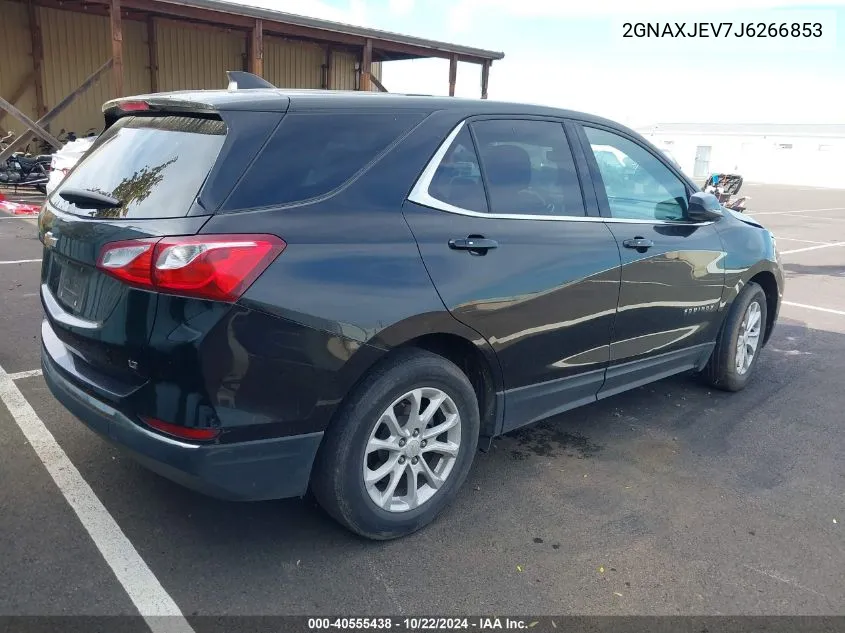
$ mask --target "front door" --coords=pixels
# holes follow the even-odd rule
[[[610,356],[611,328],[616,311],[620,259],[614,236],[599,216],[594,197],[588,200],[594,215],[587,215],[574,159],[561,121],[506,119],[485,119],[459,124],[415,187],[404,210],[437,291],[452,314],[486,339],[497,353],[506,383],[504,431],[596,399]],[[577,158],[585,162],[579,144]]]
[[[662,159],[634,139],[605,128],[584,125],[582,138],[590,161],[600,208],[618,243],[622,261],[621,287],[607,379],[601,395],[608,395],[637,385],[661,374],[670,374],[700,365],[709,356],[724,315],[721,304],[724,279],[722,242],[712,222],[700,223],[689,221],[686,216],[690,188]]]

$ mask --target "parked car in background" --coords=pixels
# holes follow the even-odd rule
[[[732,392],[746,387],[776,321],[784,283],[773,235],[751,219],[725,210],[639,135],[616,123],[589,115],[544,107],[431,97],[266,89],[153,94],[106,103],[106,130],[48,199],[38,221],[44,247],[41,294],[46,316],[41,330],[44,379],[57,398],[89,427],[172,481],[227,499],[251,500],[301,496],[310,488],[327,512],[356,533],[378,540],[402,536],[427,525],[455,498],[478,450],[502,433],[679,372],[698,371],[709,384]],[[605,147],[618,162],[598,160]]]

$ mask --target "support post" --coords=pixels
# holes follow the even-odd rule
[[[359,90],[364,91],[370,91],[371,89],[372,48],[372,40],[368,37],[362,51],[360,75],[360,81]]]
[[[379,92],[387,93],[388,91],[380,81],[375,75],[370,75],[370,79],[373,85],[377,88]]]
[[[36,99],[36,111],[39,118],[43,116],[46,112],[46,105],[44,96],[43,77],[43,59],[44,57],[42,33],[39,15],[36,7],[31,0],[29,0],[28,5],[29,28],[30,28]]]
[[[455,94],[457,69],[458,58],[457,60],[457,55],[453,54],[450,58],[449,77],[449,96],[454,98]]]
[[[0,96],[0,108],[6,111],[28,128],[32,132],[57,149],[63,145],[58,140],[46,131],[37,123],[33,121],[13,105]],[[8,149],[2,153],[8,152]]]
[[[325,89],[330,90],[333,88],[334,82],[334,52],[333,47],[329,44],[326,48],[326,62],[325,85]]]
[[[151,15],[147,19],[147,35],[148,51],[150,70],[150,92],[155,93],[159,91],[158,72],[157,41],[157,27],[155,18]]]
[[[112,85],[113,97],[118,98],[124,96],[123,40],[122,33],[121,0],[111,0],[110,5],[110,19],[112,46],[112,74],[113,80]]]
[[[263,19],[255,19],[254,24],[251,31],[249,65],[250,72],[260,77],[264,77],[263,54],[264,50],[263,43]]]
[[[486,60],[482,63],[481,80],[481,99],[488,99],[488,89],[489,71],[491,63],[490,60]]]
[[[82,84],[69,94],[47,113],[34,124],[40,128],[45,126],[63,111],[77,98],[95,84],[106,71],[111,68],[114,60],[110,59],[85,80]],[[30,135],[30,132],[36,132],[31,126],[27,125],[29,130],[23,133],[4,150],[0,154],[0,165],[19,148],[25,144]],[[0,98],[0,110],[5,110],[15,115],[7,106],[11,105]],[[52,139],[57,143],[56,148],[61,146],[57,139]],[[19,112],[17,109],[12,106],[15,111]]]

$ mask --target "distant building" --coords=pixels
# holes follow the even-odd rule
[[[726,172],[739,173],[748,181],[826,187],[845,187],[845,125],[831,124],[694,124],[670,123],[637,128],[639,132],[660,149],[668,151],[678,162],[685,173],[695,178],[707,178],[711,173]]]

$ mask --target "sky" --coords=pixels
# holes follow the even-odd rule
[[[693,2],[686,0],[237,0],[245,4],[502,52],[506,57],[492,65],[489,82],[489,99],[543,104],[605,116],[632,126],[671,122],[845,123],[845,1],[755,0],[713,0]],[[694,22],[733,23],[733,33],[741,23],[821,23],[822,37],[786,39],[735,38],[622,38],[625,23],[686,23],[688,33]],[[448,60],[430,59],[385,63],[381,81],[390,92],[448,94]],[[461,62],[458,67],[456,96],[476,98],[480,95],[480,66]]]

